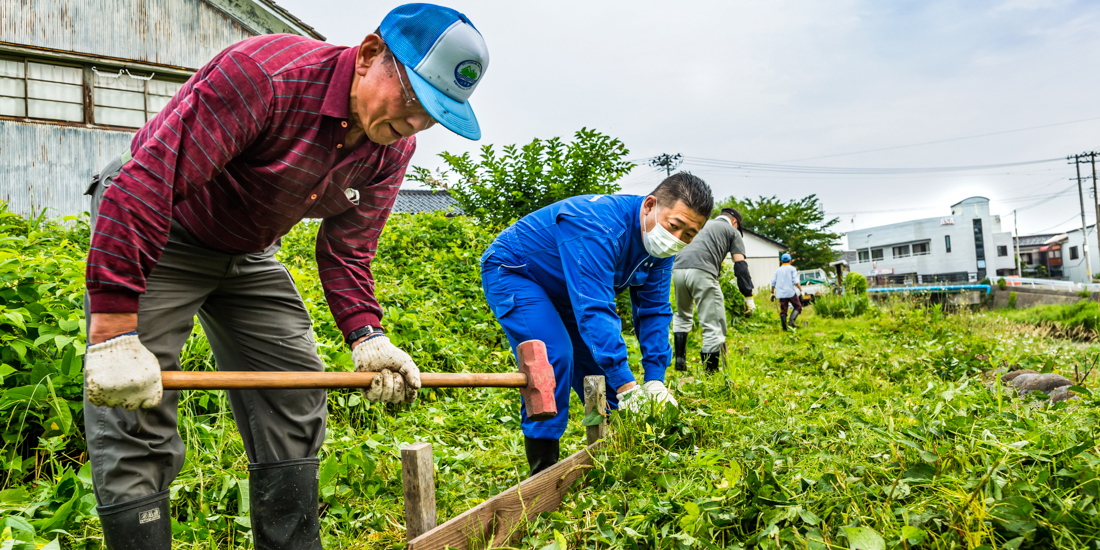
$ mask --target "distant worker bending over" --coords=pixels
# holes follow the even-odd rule
[[[771,282],[771,299],[778,297],[780,301],[780,318],[782,330],[787,331],[788,327],[795,328],[795,321],[802,311],[802,306],[800,298],[802,291],[796,268],[791,265],[792,258],[789,253],[783,253],[781,257],[781,266],[776,270]],[[793,308],[789,323],[787,319],[788,304]]]
[[[500,234],[482,256],[482,283],[486,299],[514,350],[522,342],[535,339],[543,341],[555,373],[557,417],[541,422],[532,421],[521,407],[521,423],[532,476],[559,461],[559,440],[567,428],[571,387],[583,399],[583,378],[588,375],[605,375],[611,405],[634,409],[647,402],[676,403],[663,382],[671,359],[669,332],[672,314],[669,296],[673,257],[700,232],[714,206],[711,191],[702,179],[687,173],[677,173],[666,179],[648,196],[616,195],[582,195],[560,201],[528,214]],[[632,306],[632,315],[641,353],[643,384],[639,386],[630,366],[620,318],[616,310],[615,295],[629,289]]]
[[[681,371],[686,370],[686,349],[688,333],[693,329],[693,305],[697,307],[703,334],[701,359],[708,372],[718,371],[721,348],[726,343],[727,327],[724,297],[719,282],[721,267],[727,253],[732,257],[739,290],[744,297],[750,314],[755,308],[753,297],[753,285],[745,255],[745,246],[741,229],[742,217],[734,208],[724,208],[718,217],[707,222],[697,237],[677,255],[673,267],[673,281],[675,286],[676,314],[673,320],[675,368]]]

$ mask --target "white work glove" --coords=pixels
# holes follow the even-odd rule
[[[409,403],[414,402],[421,387],[420,372],[409,354],[394,346],[385,335],[372,337],[359,343],[353,350],[352,355],[356,372],[372,372],[377,373],[369,388],[364,390],[365,398],[371,402],[400,403]]]
[[[158,360],[140,341],[137,333],[127,333],[87,347],[85,362],[85,376],[86,394],[88,401],[97,406],[121,407],[128,411],[139,408],[153,408],[160,404],[162,397],[161,371]]]
[[[755,302],[754,301],[754,297],[744,297],[745,304],[749,315],[753,314],[756,308]]]
[[[663,404],[669,404],[678,408],[678,403],[673,397],[668,389],[663,382],[656,380],[646,381],[643,385],[638,385],[624,392],[617,394],[618,401],[620,409],[636,412],[644,408],[651,402],[655,402]]]

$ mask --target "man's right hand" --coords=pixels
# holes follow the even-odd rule
[[[138,408],[153,408],[160,404],[162,396],[160,366],[154,354],[141,343],[136,332],[130,332],[87,347],[85,362],[86,395],[89,402],[97,406],[122,407],[127,410],[134,410]]]

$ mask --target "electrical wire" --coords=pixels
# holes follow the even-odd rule
[[[838,167],[804,166],[743,162],[685,156],[684,162],[706,167],[732,170],[813,174],[844,175],[914,174],[945,173],[1008,168],[1054,162],[1063,162],[1064,158],[1056,158],[996,164],[963,166],[874,168],[866,167]]]

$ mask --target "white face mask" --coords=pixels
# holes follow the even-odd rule
[[[673,256],[688,245],[677,238],[656,220],[656,208],[655,206],[654,217],[654,228],[648,231],[644,231],[645,220],[643,218],[643,243],[648,254],[658,258],[667,258]]]

